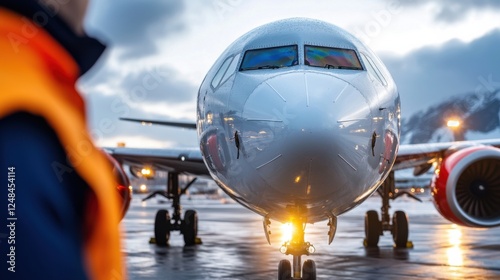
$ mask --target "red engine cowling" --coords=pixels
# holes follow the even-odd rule
[[[116,179],[118,184],[117,189],[120,199],[121,205],[121,218],[123,218],[128,210],[132,198],[131,191],[129,188],[130,182],[128,177],[122,167],[120,163],[115,159],[112,156],[108,155],[108,157],[111,162],[113,166],[113,173]]]
[[[500,149],[487,146],[476,146],[460,150],[444,158],[433,180],[432,186],[432,193],[435,205],[437,209],[445,218],[454,223],[465,226],[476,227],[494,227],[500,225]]]

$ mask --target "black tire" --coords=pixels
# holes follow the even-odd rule
[[[292,279],[291,276],[292,271],[291,270],[291,265],[290,261],[286,260],[282,260],[279,262],[278,271],[278,280],[288,280]]]
[[[196,211],[192,210],[186,210],[182,224],[182,232],[184,239],[185,245],[188,246],[194,245],[196,244],[196,240],[198,228],[198,219]]]
[[[302,270],[302,279],[305,280],[316,280],[316,266],[314,261],[312,260],[306,260],[303,265]]]
[[[402,211],[396,211],[393,216],[392,222],[393,224],[393,229],[392,233],[394,242],[396,247],[399,248],[406,248],[407,246],[408,238],[409,234],[408,221],[406,214]]]
[[[156,244],[159,246],[168,246],[168,244],[170,236],[170,218],[169,214],[167,210],[162,209],[157,211],[155,219],[154,231]]]
[[[368,247],[377,247],[382,230],[382,226],[380,221],[378,218],[378,214],[375,210],[371,210],[366,213],[365,218],[365,246]]]

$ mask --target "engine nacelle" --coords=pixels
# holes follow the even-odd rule
[[[150,166],[140,166],[130,165],[129,170],[132,175],[137,178],[144,178],[148,180],[154,179],[156,171]]]
[[[120,208],[121,214],[121,219],[124,217],[129,208],[132,197],[131,191],[129,187],[130,183],[129,179],[122,167],[120,163],[115,159],[112,156],[108,155],[108,158],[111,162],[113,166],[113,173],[115,177],[118,184],[117,189],[120,198],[119,202],[121,203],[121,210]]]
[[[476,146],[459,150],[444,158],[436,173],[432,183],[432,193],[435,205],[438,211],[448,220],[459,225],[474,227],[494,227],[500,225],[500,149],[487,146]]]

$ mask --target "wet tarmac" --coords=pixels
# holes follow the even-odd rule
[[[405,210],[410,220],[410,239],[415,247],[411,249],[393,249],[392,237],[387,233],[381,237],[378,249],[365,249],[362,244],[364,236],[364,212],[373,209],[379,210],[381,203],[380,197],[371,197],[359,207],[339,217],[337,234],[332,244],[327,246],[327,221],[308,226],[306,230],[306,239],[316,247],[316,253],[302,260],[310,258],[316,262],[318,279],[500,279],[500,228],[486,229],[474,229],[455,226],[447,221],[438,214],[428,197],[423,196],[423,204],[405,197],[393,202],[391,210]],[[284,258],[291,260],[291,256],[284,256],[278,251],[282,243],[281,223],[273,221],[271,239],[272,245],[268,245],[264,235],[261,217],[235,203],[223,203],[219,200],[212,200],[202,197],[182,198],[183,208],[197,210],[199,218],[199,236],[204,244],[191,247],[184,247],[182,236],[176,232],[172,234],[169,247],[161,248],[148,242],[153,235],[154,216],[157,210],[164,207],[170,211],[170,203],[160,203],[155,198],[141,203],[142,195],[135,195],[128,213],[122,222],[125,233],[124,249],[129,279],[277,279],[277,263]]]

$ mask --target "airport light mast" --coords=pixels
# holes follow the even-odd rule
[[[464,131],[462,122],[459,118],[455,117],[451,117],[453,118],[448,119],[446,124],[449,129],[451,129],[452,133],[453,133],[454,141],[464,141],[465,139]]]

